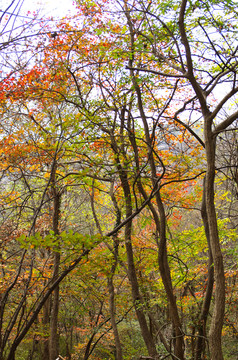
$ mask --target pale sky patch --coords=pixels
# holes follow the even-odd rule
[[[73,0],[24,0],[23,8],[24,10],[35,11],[40,9],[41,15],[47,16],[57,17],[57,18],[66,16],[73,13],[75,9],[75,7],[73,4]]]

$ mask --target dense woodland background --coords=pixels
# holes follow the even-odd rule
[[[237,236],[238,214],[238,148],[237,125],[238,15],[236,1],[200,0],[149,1],[145,0],[115,0],[77,1],[73,16],[60,19],[42,17],[37,10],[25,12],[21,1],[13,0],[1,6],[0,18],[1,32],[0,54],[1,68],[0,95],[0,249],[0,360],[107,360],[169,359],[176,360],[234,360],[238,358],[238,249]]]

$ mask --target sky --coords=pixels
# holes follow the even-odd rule
[[[45,18],[49,18],[58,19],[71,14],[75,14],[76,10],[72,0],[15,0],[14,2],[11,0],[0,0],[0,50],[0,79],[5,76],[4,68],[8,74],[8,64],[10,69],[15,60],[14,56],[8,57],[8,59],[5,57],[4,44],[8,44],[8,42],[20,35],[23,27],[35,18],[31,15],[34,11],[38,14],[36,19]],[[36,32],[38,31],[37,27],[39,22],[36,22]],[[38,13],[39,9],[41,13]],[[27,14],[29,10],[30,14]]]
[[[73,4],[73,0],[24,0],[24,1],[22,9],[30,10],[30,11],[34,10],[41,9],[41,14],[43,15],[57,17],[62,17],[64,16],[71,11],[72,13],[74,8]]]
[[[74,15],[76,12],[76,8],[74,4],[74,0],[6,0],[0,0],[0,40],[0,44],[7,41],[12,38],[18,34],[20,27],[25,23],[29,21],[34,19],[33,12],[37,13],[37,19],[44,18],[52,18],[55,20],[62,18],[68,15]],[[1,15],[2,14],[5,16],[1,17]]]
[[[74,1],[72,0],[16,0],[10,7],[8,6],[12,3],[12,0],[0,0],[0,14],[2,13],[9,7],[8,12],[10,16],[10,12],[18,13],[20,7],[20,14],[24,14],[28,11],[34,11],[41,10],[41,16],[53,16],[54,18],[58,18],[66,16],[69,12],[74,13],[75,6],[73,5]]]

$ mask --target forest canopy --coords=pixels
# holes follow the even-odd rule
[[[237,236],[238,214],[238,109],[237,105],[238,37],[237,1],[197,0],[164,1],[132,0],[76,0],[74,12],[60,19],[40,15],[39,9],[25,11],[24,2],[13,0],[3,6],[0,13],[1,38],[0,49],[0,182],[0,360],[157,360],[161,359],[182,360],[237,360],[238,322],[238,247]]]

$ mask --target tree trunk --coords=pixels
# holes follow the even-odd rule
[[[49,331],[50,317],[50,299],[46,299],[48,300],[44,303],[43,310],[43,317],[42,324],[43,322],[43,327],[47,332]],[[42,360],[49,360],[49,338],[47,337],[48,338],[43,338],[43,349]]]
[[[57,330],[58,324],[59,301],[59,286],[57,286],[52,295],[52,304],[50,320],[50,329],[49,350],[49,360],[54,360],[58,357],[59,351],[59,338]],[[55,278],[58,276],[59,272],[60,255],[59,253],[55,253],[54,258],[54,273],[53,278]]]
[[[205,195],[206,197],[205,184],[205,178],[204,181],[204,188],[202,201],[201,212],[205,233],[207,239],[208,247],[208,275],[205,294],[199,319],[198,330],[198,335],[196,340],[195,351],[195,360],[202,360],[202,356],[205,352],[206,341],[206,327],[207,319],[209,312],[212,296],[214,280],[214,271],[212,254],[211,250],[209,230],[207,214],[206,206],[206,202]]]
[[[118,330],[115,316],[116,310],[115,306],[114,291],[113,278],[112,276],[108,278],[108,282],[109,298],[109,308],[111,320],[111,324],[114,336],[115,343],[116,349],[116,360],[121,360],[123,359],[122,352],[122,348],[121,344]]]
[[[157,203],[159,209],[160,217],[160,234],[159,251],[158,258],[160,273],[170,306],[169,309],[172,320],[175,333],[174,357],[172,358],[183,360],[184,358],[184,341],[182,329],[182,325],[180,320],[176,300],[176,298],[173,293],[172,283],[168,261],[166,238],[166,218],[162,201],[159,192],[156,197]]]
[[[170,311],[173,324],[175,331],[175,343],[174,352],[175,358],[182,360],[184,359],[184,342],[183,338],[182,325],[180,320],[177,306],[176,299],[173,293],[172,283],[168,261],[167,252],[166,224],[166,217],[163,204],[160,195],[157,182],[158,178],[156,172],[156,167],[152,149],[153,149],[153,140],[150,136],[149,129],[146,117],[143,106],[141,92],[139,87],[134,76],[133,72],[130,73],[133,79],[133,83],[137,94],[138,108],[143,122],[146,140],[148,148],[147,154],[152,176],[152,182],[154,189],[157,189],[156,197],[156,201],[158,209],[159,217],[159,221],[157,220],[157,216],[155,216],[152,207],[150,207],[156,221],[156,226],[159,231],[160,240],[159,243],[159,249],[158,260],[160,272],[162,280],[166,293],[170,306]],[[130,62],[130,68],[132,65]]]
[[[59,351],[59,338],[57,330],[58,324],[59,300],[59,284],[54,291],[52,295],[52,304],[50,320],[50,328],[49,351],[49,360],[54,360],[58,357]],[[53,227],[54,235],[57,236],[59,235],[59,229],[60,207],[61,195],[59,191],[56,187],[55,180],[55,171],[52,176],[52,183],[53,197],[54,195],[53,202]],[[60,256],[60,252],[54,252],[54,263],[53,280],[57,278],[59,274]]]
[[[215,287],[215,295],[213,311],[209,334],[209,344],[211,356],[211,360],[223,360],[221,337],[222,337],[222,331],[225,307],[225,278],[224,273],[223,258],[220,245],[218,231],[214,199],[214,190],[215,168],[215,137],[212,133],[209,119],[205,119],[204,133],[205,137],[205,143],[207,162],[207,170],[205,184],[205,196],[207,212],[207,216],[211,249],[214,265]]]
[[[136,271],[134,262],[134,258],[132,245],[131,238],[132,224],[132,220],[127,222],[125,229],[125,244],[127,256],[128,274],[129,280],[131,285],[132,293],[132,297],[135,308],[136,313],[141,330],[142,335],[147,348],[149,354],[152,358],[156,359],[158,356],[155,344],[153,339],[150,333],[144,312],[143,307],[143,301],[140,294]],[[118,157],[116,148],[116,144],[114,142],[114,150],[116,153],[116,159],[119,175],[122,185],[124,196],[126,208],[126,217],[129,218],[132,214],[132,203],[131,198],[130,187],[127,176],[127,172],[121,167],[120,161]]]

